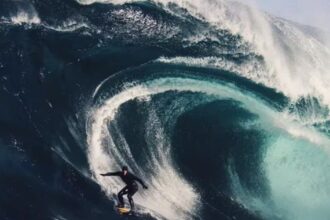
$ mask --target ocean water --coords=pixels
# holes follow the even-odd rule
[[[192,219],[219,220],[328,220],[330,216],[330,113],[330,36],[321,30],[276,17],[233,1],[217,0],[157,0],[153,1],[95,0],[2,0],[0,4],[0,153],[0,220],[43,220],[162,219],[177,220]],[[102,177],[100,173],[119,170],[122,165],[127,165],[132,172],[144,179],[150,189],[140,189],[134,197],[138,210],[136,216],[124,217],[117,214],[113,208],[116,202],[115,194],[125,185],[118,178]]]

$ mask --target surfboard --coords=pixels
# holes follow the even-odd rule
[[[132,209],[124,207],[122,208],[117,208],[117,209],[119,213],[119,214],[123,215],[130,214],[131,210]]]

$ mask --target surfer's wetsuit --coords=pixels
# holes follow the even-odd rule
[[[123,189],[119,191],[118,195],[118,199],[121,207],[122,206],[123,208],[124,204],[123,195],[127,194],[127,197],[129,201],[132,210],[134,207],[134,202],[132,197],[138,190],[138,186],[136,182],[134,181],[138,181],[143,187],[143,188],[147,189],[147,187],[141,179],[132,174],[127,171],[125,175],[123,171],[119,171],[117,172],[108,172],[110,173],[100,174],[103,176],[117,176],[121,177],[121,178],[126,185]]]

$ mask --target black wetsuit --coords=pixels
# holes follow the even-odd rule
[[[123,195],[127,194],[127,196],[132,210],[134,207],[134,202],[132,197],[138,190],[138,186],[136,182],[134,181],[138,181],[144,188],[147,188],[143,181],[139,178],[132,174],[128,172],[124,176],[124,172],[119,171],[117,172],[112,172],[104,174],[102,175],[105,176],[117,176],[121,177],[121,178],[126,185],[118,194],[118,199],[121,206],[125,205],[124,204]]]

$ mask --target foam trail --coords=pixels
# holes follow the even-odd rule
[[[85,29],[90,29],[90,25],[83,21],[78,21],[69,19],[69,20],[66,21],[59,25],[54,26],[50,26],[45,24],[43,26],[49,29],[60,32],[73,32],[80,29],[87,28]]]

